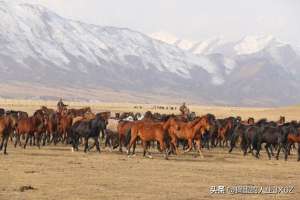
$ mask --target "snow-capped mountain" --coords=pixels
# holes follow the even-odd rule
[[[267,41],[259,40],[255,44],[253,39],[246,38],[235,43],[224,43],[222,39],[215,38],[204,42],[193,42],[166,35],[163,42],[158,40],[136,31],[125,28],[92,25],[64,18],[42,6],[23,3],[13,3],[6,1],[0,1],[0,84],[18,84],[22,92],[1,91],[1,96],[13,97],[29,94],[29,90],[22,89],[22,85],[32,85],[36,88],[58,88],[71,88],[76,89],[89,98],[100,98],[94,92],[98,90],[106,90],[105,95],[109,93],[108,90],[115,91],[120,94],[125,92],[134,93],[135,97],[140,99],[141,96],[148,101],[155,95],[187,100],[192,102],[212,104],[253,105],[280,105],[298,102],[300,98],[299,83],[299,57],[288,44],[279,45],[276,40],[269,37]],[[273,84],[283,93],[278,98],[278,91],[272,91]],[[296,94],[291,98],[291,92]]]

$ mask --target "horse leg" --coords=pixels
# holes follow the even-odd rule
[[[300,161],[300,142],[298,142],[298,157],[297,161]]]
[[[88,147],[88,151],[89,151],[92,149],[96,146],[96,140],[94,140],[94,142],[93,145]],[[95,138],[94,138],[95,139]]]
[[[269,160],[271,160],[271,154],[269,149],[271,145],[270,144],[266,144],[265,147],[266,151],[268,155]]]
[[[29,140],[29,145],[32,146],[32,137],[30,135]]]
[[[193,144],[192,139],[188,139],[188,149],[184,152],[186,153],[191,151],[193,146]]]
[[[37,136],[37,145],[40,150],[41,137],[41,134],[40,132]]]
[[[130,155],[130,150],[131,146],[135,144],[136,142],[137,136],[133,136],[135,137],[132,137],[129,144],[127,148],[127,155]]]
[[[158,142],[160,146],[160,148],[162,152],[165,151],[165,153],[164,157],[167,161],[168,159],[168,154],[169,154],[167,149],[164,143],[163,138],[158,141]]]
[[[1,151],[3,147],[5,137],[5,133],[2,133],[1,139],[0,150]]]
[[[24,146],[23,148],[25,149],[26,147],[31,134],[29,133],[27,133]]]
[[[124,138],[123,135],[120,135],[119,138],[119,152],[123,153],[122,152],[122,143],[124,142]]]
[[[272,156],[274,156],[273,148],[273,146],[276,151],[276,148],[272,145],[269,146],[269,147],[271,155]]]
[[[46,142],[46,136],[47,132],[46,132],[44,133],[43,133],[41,138],[42,144],[42,146],[45,146]]]
[[[278,147],[276,156],[276,160],[279,160],[279,156],[281,149],[283,145],[280,143]]]
[[[58,134],[53,132],[52,134],[51,132],[53,142],[55,146],[57,145],[58,141],[58,140],[59,135]]]
[[[88,147],[88,141],[89,137],[85,137],[85,144],[84,151],[86,154]]]
[[[289,143],[287,143],[285,149],[286,149],[285,152],[285,161],[287,161],[289,153],[291,146],[291,144]]]
[[[248,143],[244,143],[246,144],[240,144],[242,145],[243,155],[246,156],[248,152],[248,147],[249,147]]]
[[[178,149],[176,143],[177,145],[177,141],[176,137],[172,137],[171,142],[172,147],[175,149],[176,156],[177,155],[181,154],[180,153]]]
[[[101,131],[101,140],[103,141],[104,140],[106,136],[105,131],[104,129],[101,129],[100,133]]]
[[[290,142],[288,153],[288,155],[290,155],[292,147],[295,148],[295,146],[293,142],[291,144]]]
[[[14,144],[15,149],[17,145],[17,144],[20,139],[20,134],[18,133],[17,132]]]
[[[146,157],[147,150],[146,152],[147,145],[146,142],[142,141],[143,153],[143,157]]]
[[[132,154],[135,155],[135,151],[137,142],[136,141],[133,145],[133,149]]]
[[[98,141],[99,137],[98,136],[94,138],[96,146],[97,151],[100,153],[100,149],[99,140]]]
[[[230,147],[229,152],[230,154],[235,146],[236,140],[237,140],[236,137],[232,137],[232,139],[230,141]],[[242,144],[241,145],[242,147]]]
[[[5,139],[4,146],[4,155],[5,155],[9,154],[7,152],[7,144],[9,139],[9,135],[8,135],[3,139]]]
[[[112,144],[111,140],[112,140],[110,135],[106,135],[104,144],[104,148],[109,147],[110,149],[111,151],[112,149]]]
[[[199,139],[195,140],[198,152],[200,156],[200,158],[204,158],[203,154],[201,150],[201,141],[202,140]]]
[[[256,151],[256,155],[255,153],[256,158],[259,158],[260,151],[261,147],[261,143],[260,142],[257,144]]]
[[[225,142],[225,147],[228,147],[228,139],[226,137]]]
[[[21,136],[22,136],[22,138],[23,140],[26,139],[25,134],[24,134],[20,135],[18,142],[20,147],[22,146],[21,140]]]

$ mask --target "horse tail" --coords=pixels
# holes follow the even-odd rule
[[[125,138],[124,145],[127,146],[128,146],[129,142],[130,144],[131,136],[131,128],[127,129],[127,130],[125,134]]]

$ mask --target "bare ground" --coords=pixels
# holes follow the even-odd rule
[[[178,199],[285,199],[299,199],[300,191],[300,183],[299,162],[296,162],[295,151],[287,162],[282,160],[267,160],[266,152],[262,152],[262,157],[258,160],[250,155],[244,157],[237,148],[232,154],[228,154],[226,149],[217,148],[212,150],[204,150],[204,158],[197,157],[194,153],[183,154],[178,156],[171,156],[169,160],[164,160],[161,154],[152,149],[154,159],[143,158],[140,151],[135,157],[128,157],[124,154],[103,150],[100,154],[93,151],[85,154],[81,151],[77,152],[71,152],[70,147],[62,146],[49,146],[39,149],[30,146],[25,150],[19,147],[15,149],[11,144],[8,148],[9,156],[0,155],[0,200],[27,199],[68,199],[72,200],[79,199]],[[275,185],[280,186],[295,186],[292,194],[269,194],[243,195],[221,194],[210,194],[210,187],[222,185],[226,186],[245,185],[261,186]]]
[[[295,151],[287,162],[281,160],[268,160],[265,151],[261,152],[263,157],[258,160],[251,155],[244,157],[241,152],[236,148],[232,154],[227,154],[227,149],[217,148],[209,151],[204,149],[205,158],[195,157],[194,153],[184,154],[177,156],[173,156],[167,161],[163,159],[161,154],[152,149],[154,159],[143,158],[140,152],[134,157],[129,158],[124,154],[105,150],[100,153],[92,152],[85,154],[81,151],[72,153],[69,147],[60,145],[43,147],[39,150],[35,147],[29,147],[25,150],[19,147],[15,149],[10,143],[8,150],[9,156],[0,155],[0,200],[23,200],[62,199],[66,200],[87,199],[120,199],[124,200],[139,199],[149,199],[153,200],[166,199],[272,199],[299,199],[300,191],[300,163],[296,161]],[[300,106],[280,108],[250,108],[228,107],[198,106],[190,106],[190,109],[198,114],[212,113],[219,117],[233,116],[252,117],[256,119],[266,117],[272,120],[278,120],[280,115],[285,115],[288,120],[300,120]],[[221,185],[228,186],[243,185],[268,186],[295,186],[292,194],[260,194],[252,195],[210,194],[210,187]],[[129,111],[138,112],[143,112],[147,110],[164,113],[179,112],[167,110],[154,110],[152,104],[142,104],[142,109],[134,109],[135,104],[119,103],[87,103],[65,102],[73,107],[91,106],[94,112],[109,110],[115,112]],[[0,100],[1,107],[8,109],[23,110],[31,113],[42,105],[55,108],[56,101]]]

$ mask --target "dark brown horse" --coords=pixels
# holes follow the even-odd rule
[[[83,107],[85,108],[77,109],[68,109],[67,112],[68,115],[72,115],[73,117],[82,116],[86,113],[89,112],[91,113],[92,112],[90,107]]]
[[[45,145],[47,139],[48,143],[52,143],[52,141],[53,141],[55,145],[56,145],[60,138],[59,139],[58,127],[59,121],[58,114],[56,113],[52,113],[48,115],[47,115],[44,117],[45,121],[45,126],[46,132],[43,139],[43,145]],[[50,141],[50,139],[52,135],[52,139]]]
[[[1,117],[0,118],[0,136],[1,138],[0,151],[4,148],[4,154],[7,154],[7,144],[9,139],[9,135],[12,133],[13,129],[13,122],[10,116],[3,116]]]

